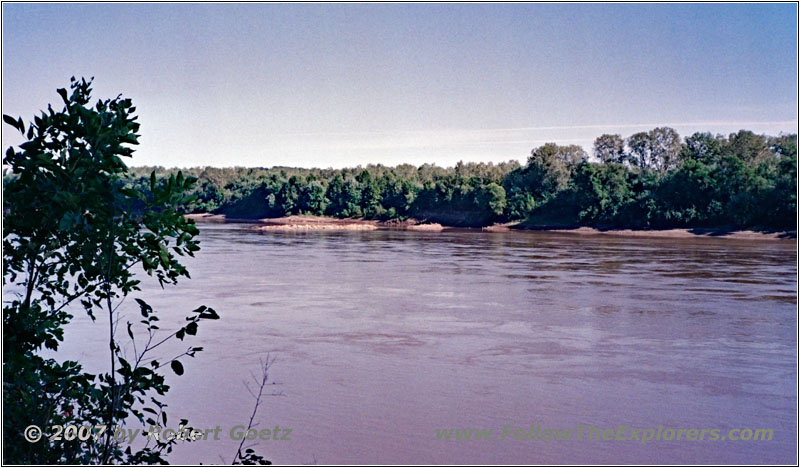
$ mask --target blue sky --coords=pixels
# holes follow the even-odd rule
[[[727,133],[743,128],[770,134],[797,131],[797,8],[795,4],[342,4],[7,4],[3,4],[2,111],[27,120],[48,104],[61,102],[54,89],[68,86],[69,76],[95,76],[95,98],[123,95],[133,99],[140,115],[142,139],[131,165],[200,166],[262,166],[339,167],[370,164],[433,163],[448,166],[456,162],[524,160],[532,148],[549,141],[582,144],[588,151],[594,138],[603,133],[629,134],[667,124],[685,136],[699,130]],[[20,142],[14,131],[3,127],[3,147]]]

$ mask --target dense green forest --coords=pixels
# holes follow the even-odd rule
[[[431,165],[386,167],[381,165],[341,169],[257,168],[183,168],[183,173],[197,177],[196,200],[184,208],[188,211],[217,213],[240,218],[256,218],[303,214],[388,220],[413,218],[453,226],[483,226],[499,222],[522,221],[531,226],[576,226],[647,228],[687,227],[794,228],[796,224],[797,135],[766,136],[743,130],[726,136],[698,132],[682,140],[674,129],[663,127],[625,137],[605,134],[595,139],[592,158],[579,146],[560,146],[551,142],[532,150],[524,166],[515,161],[500,164],[460,163],[450,169]],[[155,170],[160,181],[179,170],[139,166],[131,170],[137,188],[148,189],[151,171]]]

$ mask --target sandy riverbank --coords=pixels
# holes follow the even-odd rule
[[[644,229],[640,230],[628,229],[601,229],[589,227],[562,228],[545,226],[532,226],[515,223],[507,223],[484,227],[483,231],[496,232],[523,231],[536,231],[572,234],[586,236],[606,236],[652,238],[686,239],[707,238],[719,238],[739,240],[786,240],[795,241],[797,232],[791,231],[767,231],[737,230],[706,228],[689,229],[685,228],[665,229]]]
[[[248,223],[257,224],[250,229],[262,231],[298,231],[321,230],[362,231],[386,229],[437,232],[445,229],[441,224],[433,223],[420,223],[414,220],[406,221],[380,221],[357,219],[345,219],[311,216],[290,216],[278,218],[245,219],[237,218],[229,218],[223,215],[201,214],[191,214],[186,216],[199,222],[222,223]]]
[[[220,223],[243,223],[254,224],[251,229],[263,231],[302,231],[319,230],[364,231],[382,229],[388,229],[433,232],[449,230],[460,230],[460,228],[442,226],[437,223],[421,223],[415,220],[399,221],[380,221],[357,219],[343,219],[313,216],[290,216],[278,218],[246,219],[225,217],[225,215],[201,214],[189,214],[188,217],[199,222]],[[588,227],[564,228],[545,226],[532,226],[519,223],[506,223],[484,227],[481,231],[490,232],[535,231],[559,233],[587,236],[604,236],[681,239],[716,238],[757,241],[762,240],[772,240],[795,241],[797,232],[789,231],[766,232],[743,230],[707,229],[672,229],[650,230],[614,229],[600,229]]]

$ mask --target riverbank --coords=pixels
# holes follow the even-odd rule
[[[449,227],[436,223],[423,223],[416,220],[396,221],[381,221],[358,219],[346,219],[312,216],[291,216],[276,218],[246,219],[204,213],[185,215],[198,222],[211,223],[241,223],[254,224],[251,229],[261,231],[304,231],[319,230],[360,231],[383,229],[435,232],[460,230],[465,228]],[[531,225],[523,223],[506,223],[487,226],[480,230],[487,232],[537,231],[563,233],[585,236],[604,236],[684,239],[707,238],[718,238],[755,241],[768,240],[786,240],[795,241],[797,231],[769,231],[735,230],[723,228],[695,228],[635,230],[631,229],[601,229],[589,227],[568,227]]]
[[[489,232],[534,231],[565,233],[587,236],[593,235],[600,236],[683,239],[704,238],[721,238],[739,240],[796,240],[796,231],[769,231],[735,230],[723,228],[684,228],[662,229],[602,229],[584,226],[578,227],[563,227],[527,225],[520,223],[506,223],[486,227],[482,229]]]
[[[257,224],[250,229],[261,231],[299,231],[322,230],[359,231],[383,229],[436,232],[443,231],[445,227],[437,223],[421,223],[415,220],[399,221],[382,221],[347,218],[343,219],[317,216],[298,215],[275,218],[247,219],[239,218],[229,218],[224,215],[204,214],[190,214],[186,216],[199,222],[220,223],[242,223]]]

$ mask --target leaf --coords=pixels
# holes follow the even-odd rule
[[[192,322],[185,327],[187,335],[192,335],[192,336],[196,335],[198,328],[198,326],[196,322]]]
[[[153,311],[152,307],[143,300],[139,298],[135,298],[135,300],[139,305],[142,316],[146,318]]]
[[[3,121],[19,130],[19,131],[24,133],[24,125],[21,119],[16,120],[9,116],[5,114],[3,114]]]
[[[132,339],[134,338],[131,327],[132,326],[131,322],[128,322],[127,325],[127,332],[130,338]]]
[[[216,320],[220,318],[220,317],[216,312],[214,309],[209,308],[206,312],[200,313],[199,318],[203,319]]]
[[[29,141],[22,143],[18,146],[22,149],[28,151],[35,151],[38,147],[39,149],[39,143],[36,141]]]
[[[58,88],[60,89],[57,89],[57,93],[61,96],[65,104],[69,104],[69,100],[67,96],[67,92],[66,89],[62,88]]]
[[[159,253],[161,262],[164,267],[165,268],[169,268],[170,263],[168,250],[166,248],[163,244],[159,244]]]
[[[183,375],[184,371],[184,369],[182,365],[179,361],[175,360],[170,363],[172,369],[178,376]]]
[[[141,194],[137,190],[123,187],[119,189],[119,192],[124,195],[131,198],[141,198]]]

